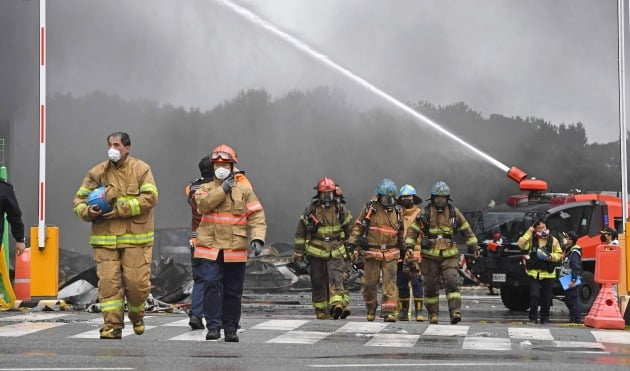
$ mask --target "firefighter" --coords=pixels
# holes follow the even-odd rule
[[[569,289],[565,291],[565,304],[569,311],[569,323],[581,324],[581,316],[578,295],[578,286],[577,282],[581,275],[581,257],[582,249],[577,243],[578,236],[573,230],[566,233],[565,240],[565,247],[561,273],[563,275],[571,275],[571,281],[569,285]]]
[[[185,192],[187,196],[187,201],[191,208],[192,218],[191,223],[192,235],[189,243],[191,250],[191,262],[193,281],[193,286],[191,296],[191,307],[189,311],[189,325],[192,330],[203,329],[204,327],[202,320],[204,313],[204,306],[203,301],[204,293],[203,278],[200,265],[200,259],[194,257],[194,249],[197,239],[197,229],[200,223],[202,215],[198,212],[194,196],[195,192],[203,184],[213,181],[213,165],[210,159],[210,155],[206,155],[200,161],[198,165],[201,177],[193,180],[187,186]],[[239,170],[235,166],[234,170],[236,180],[247,186],[250,186],[249,180],[245,177],[244,172]]]
[[[151,170],[148,164],[129,155],[131,142],[128,134],[123,132],[114,132],[107,137],[108,159],[89,170],[73,200],[75,214],[85,221],[92,223],[91,233],[89,241],[93,248],[93,254],[99,279],[98,289],[100,306],[103,314],[104,323],[100,331],[100,339],[121,339],[124,325],[124,300],[127,300],[128,316],[133,326],[134,333],[140,335],[144,333],[145,327],[143,322],[145,303],[151,288],[150,280],[154,229],[153,209],[158,201],[158,193]],[[107,210],[87,202],[92,191],[106,185],[105,192]]]
[[[360,214],[355,223],[348,241],[348,246],[357,260],[359,254],[365,260],[364,267],[364,274],[361,281],[362,285],[362,294],[367,310],[367,321],[375,321],[377,305],[377,287],[382,273],[382,294],[381,315],[385,322],[393,322],[397,320],[396,312],[398,301],[398,289],[396,284],[397,262],[401,255],[401,250],[404,246],[403,225],[400,207],[396,201],[397,189],[396,184],[390,179],[382,179],[376,188],[375,195],[362,209]],[[355,248],[360,245],[360,252]]]
[[[450,189],[444,181],[438,181],[431,187],[430,204],[426,206],[422,215],[416,219],[409,228],[406,236],[405,243],[408,249],[412,249],[420,238],[421,242],[421,269],[424,279],[424,301],[428,314],[430,324],[437,324],[439,312],[439,282],[441,278],[445,288],[450,316],[450,324],[456,324],[461,321],[461,295],[458,285],[459,251],[453,238],[454,232],[460,232],[464,237],[468,250],[478,257],[479,251],[478,241],[469,224],[459,209],[450,203]]]
[[[194,195],[198,210],[202,217],[198,228],[197,243],[194,250],[194,258],[201,258],[201,268],[204,284],[204,312],[207,331],[205,340],[215,340],[220,338],[220,327],[224,328],[225,342],[239,342],[237,331],[241,315],[241,302],[245,272],[245,267],[248,257],[248,245],[255,256],[260,255],[265,240],[266,230],[265,215],[261,204],[250,185],[245,185],[234,175],[234,166],[238,161],[236,153],[232,148],[226,145],[221,145],[212,150],[210,157],[214,171],[214,180],[201,185]],[[251,240],[248,244],[248,234]]]
[[[527,274],[530,278],[530,299],[529,320],[533,323],[538,323],[538,308],[540,305],[540,325],[549,322],[550,309],[552,298],[552,291],[553,281],[556,277],[556,272],[555,268],[562,258],[562,249],[558,240],[550,234],[543,219],[539,219],[518,239],[517,244],[521,250],[528,251],[529,255],[526,265]]]
[[[346,291],[344,279],[346,278],[346,262],[347,254],[345,246],[345,236],[349,235],[353,219],[349,211],[344,205],[337,201],[335,181],[328,177],[322,177],[314,188],[317,193],[309,205],[301,215],[296,230],[294,243],[295,249],[293,260],[297,262],[307,259],[310,265],[310,273],[312,289],[312,303],[317,319],[327,319],[331,313],[333,319],[345,318],[350,314],[349,299],[345,297]]]
[[[409,321],[410,297],[410,284],[411,286],[414,300],[415,316],[416,321],[425,321],[422,314],[423,290],[423,283],[419,265],[421,260],[420,245],[419,241],[414,245],[413,252],[410,249],[403,259],[399,259],[397,274],[397,283],[399,294],[398,313],[398,320],[405,321]],[[402,207],[402,211],[404,230],[404,235],[406,235],[408,228],[419,215],[422,215],[422,209],[417,206],[421,204],[422,200],[417,194],[416,189],[412,186],[407,184],[400,188],[398,200]]]

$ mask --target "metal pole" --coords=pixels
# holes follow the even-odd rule
[[[45,221],[45,186],[46,164],[46,71],[46,0],[40,0],[39,5],[39,19],[40,23],[39,32],[40,45],[39,52],[39,70],[40,74],[39,81],[39,98],[40,103],[39,108],[39,181],[38,236],[38,246],[40,250],[44,250],[45,240],[45,232],[46,228]]]

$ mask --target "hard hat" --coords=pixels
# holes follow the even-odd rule
[[[234,163],[238,163],[237,155],[233,148],[224,144],[223,144],[214,148],[210,155],[211,162],[219,162]]]
[[[393,180],[386,178],[381,180],[379,184],[375,190],[375,194],[378,195],[384,195],[393,196],[395,197],[397,193],[397,187]]]
[[[450,197],[450,189],[448,185],[443,181],[437,181],[431,188],[431,197],[441,196]]]
[[[96,205],[104,213],[110,212],[112,209],[107,200],[106,191],[105,193],[106,187],[104,186],[100,186],[90,192],[87,198],[87,205],[89,206]]]
[[[337,187],[333,179],[328,177],[322,177],[318,182],[316,187],[314,188],[319,192],[328,192],[330,191],[335,192]]]
[[[406,185],[402,186],[399,192],[399,197],[404,196],[413,196],[414,201],[417,205],[418,204],[422,202],[422,200],[417,194],[416,189],[412,186],[408,184],[404,184]]]
[[[405,184],[405,185],[401,187],[399,193],[399,197],[402,196],[410,196],[417,195],[416,189],[412,186],[408,184]]]

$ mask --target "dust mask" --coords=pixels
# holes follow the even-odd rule
[[[231,170],[227,168],[220,167],[216,169],[215,169],[214,173],[216,178],[220,180],[223,180],[229,176],[231,172]]]
[[[108,151],[108,156],[109,160],[113,162],[117,162],[121,159],[121,155],[120,151],[114,148],[109,148]]]

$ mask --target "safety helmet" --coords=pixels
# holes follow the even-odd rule
[[[320,178],[315,189],[319,192],[330,192],[328,191],[336,192],[337,185],[333,179],[328,177],[324,177]]]
[[[443,181],[440,180],[435,183],[431,188],[431,197],[442,196],[444,196],[450,198],[450,189],[448,185]]]
[[[210,155],[211,162],[238,163],[237,155],[233,148],[224,144],[218,146],[213,149]]]
[[[381,195],[396,196],[397,192],[397,187],[393,180],[387,178],[383,179],[382,179],[378,185],[375,190],[375,194],[380,196]]]
[[[412,186],[408,184],[405,184],[405,185],[401,187],[399,193],[399,197],[402,196],[412,196],[417,195],[416,189]]]
[[[89,192],[87,199],[87,205],[89,206],[96,205],[104,213],[110,212],[112,209],[107,201],[106,190],[106,186],[101,186]]]

